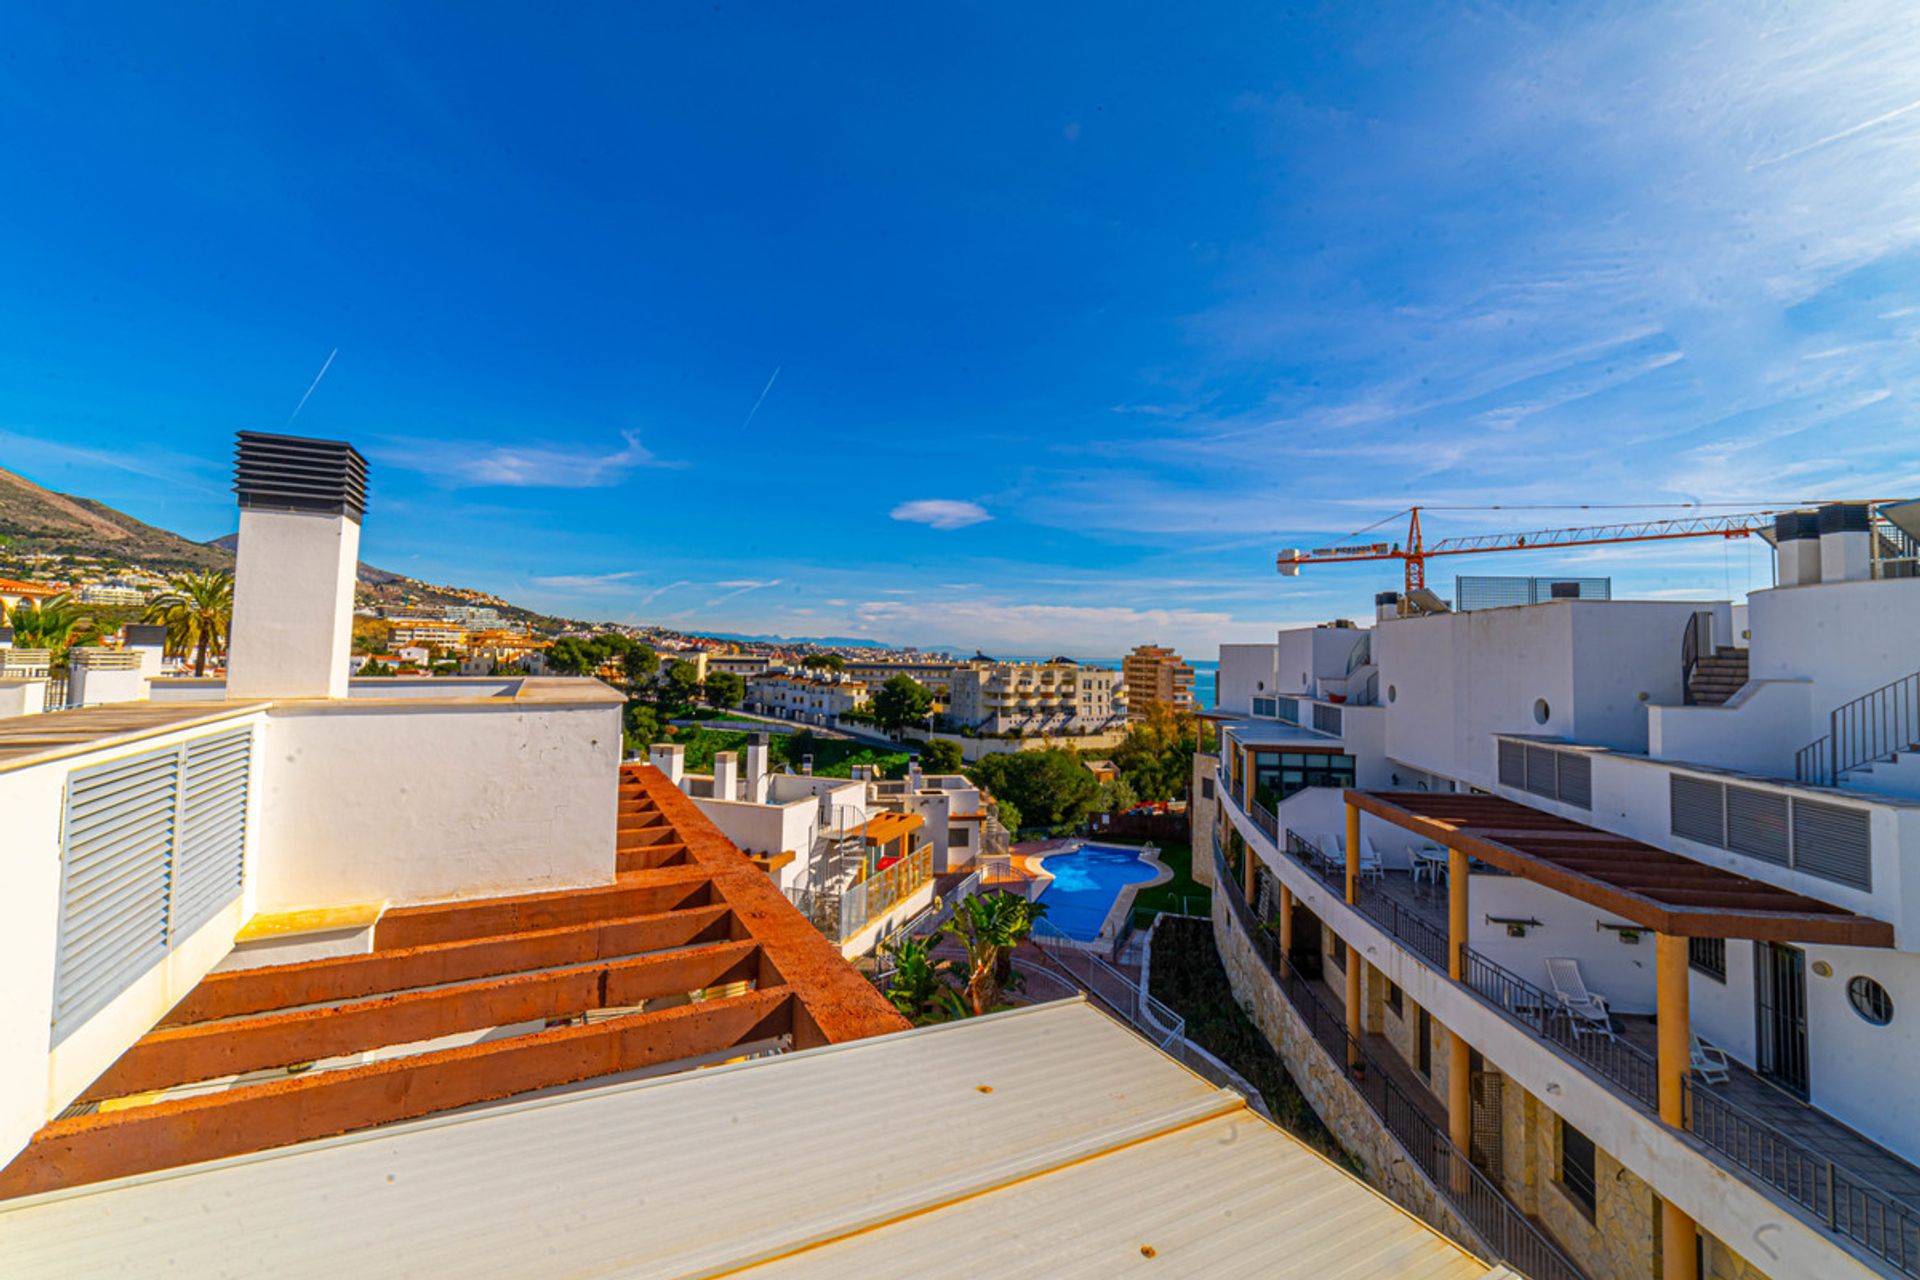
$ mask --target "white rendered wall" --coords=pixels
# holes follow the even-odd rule
[[[1750,672],[1754,678],[1804,679],[1812,683],[1811,720],[1795,747],[1828,730],[1828,714],[1838,705],[1920,668],[1920,579],[1887,579],[1770,589],[1749,596]]]
[[[1278,688],[1277,646],[1268,644],[1225,644],[1220,646],[1216,690],[1216,705],[1220,711],[1248,714],[1251,709],[1251,698],[1257,694],[1273,694]]]
[[[343,697],[347,694],[352,614],[361,526],[345,516],[241,509],[227,684],[231,697]]]
[[[1679,639],[1694,605],[1677,602],[1558,601],[1548,604],[1389,620],[1376,625],[1373,653],[1380,670],[1381,698],[1389,704],[1386,753],[1418,769],[1488,787],[1494,776],[1495,755],[1491,734],[1502,732],[1555,736],[1627,750],[1646,749],[1646,706],[1653,701],[1679,701]]]
[[[1589,905],[1516,876],[1482,874],[1469,877],[1469,943],[1477,951],[1534,986],[1551,991],[1544,961],[1550,958],[1571,958],[1577,961],[1587,988],[1606,997],[1614,1012],[1649,1014],[1655,1011],[1654,935],[1643,931],[1635,942],[1623,942],[1616,932],[1599,928],[1599,923],[1626,923]],[[1504,919],[1538,919],[1541,927],[1527,929],[1524,938],[1510,938],[1504,925],[1489,923],[1488,916]]]
[[[616,701],[581,704],[439,703],[353,699],[276,704],[269,715],[263,797],[268,838],[261,847],[258,909],[272,911],[385,901],[393,905],[611,883],[614,877],[617,768],[621,749],[620,706]]]
[[[0,719],[22,715],[42,713],[45,709],[47,682],[40,679],[8,678],[0,680]]]
[[[148,680],[142,669],[123,670],[106,668],[92,668],[76,663],[69,672],[69,701],[85,706],[146,700]]]
[[[1814,685],[1804,680],[1752,680],[1727,703],[1716,706],[1654,706],[1649,708],[1648,754],[1658,759],[1695,763],[1783,778],[1794,776],[1795,753],[1815,735],[1811,732]]]

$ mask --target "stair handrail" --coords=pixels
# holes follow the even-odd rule
[[[1705,629],[1708,633],[1705,639],[1710,642],[1712,614],[1708,611],[1696,610],[1689,614],[1683,634],[1681,658],[1683,705],[1697,705],[1692,686],[1694,676],[1702,655],[1702,617],[1707,619]]]
[[[1796,780],[1837,787],[1839,777],[1848,771],[1895,757],[1899,752],[1920,745],[1920,670],[1892,681],[1836,707],[1829,714],[1829,732],[1796,752]]]

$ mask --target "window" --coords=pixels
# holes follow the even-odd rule
[[[1252,699],[1252,712],[1253,716],[1272,718],[1277,715],[1276,700],[1271,697],[1261,697],[1257,696]]]
[[[964,825],[952,828],[950,835],[950,844],[957,847],[970,847],[972,842],[972,828]]]
[[[1264,750],[1254,752],[1254,786],[1256,798],[1272,812],[1278,804],[1300,791],[1312,787],[1347,788],[1354,786],[1355,772],[1354,756],[1344,754],[1319,752],[1287,752]]]
[[[1346,945],[1344,940],[1335,935],[1331,943],[1331,960],[1334,966],[1344,971],[1346,967]]]
[[[1889,1024],[1893,1015],[1893,1005],[1890,995],[1882,985],[1872,978],[1863,975],[1854,977],[1849,981],[1847,989],[1849,1001],[1856,1013],[1870,1025],[1881,1026]]]
[[[1389,1009],[1398,1016],[1404,1016],[1402,990],[1394,983],[1389,981],[1387,987],[1386,1004]]]
[[[1421,1008],[1417,1011],[1416,1042],[1417,1070],[1422,1077],[1430,1082],[1432,1077],[1432,1035],[1431,1016],[1425,1008]]]
[[[1592,1140],[1562,1119],[1559,1123],[1560,1140],[1559,1182],[1564,1192],[1591,1219],[1595,1216],[1597,1201],[1595,1162],[1596,1152]]]
[[[1724,984],[1726,980],[1726,940],[1717,938],[1689,938],[1689,962],[1691,969]]]
[[[1213,800],[1215,796],[1214,779],[1210,776],[1203,776],[1202,781],[1202,795],[1205,800]]]

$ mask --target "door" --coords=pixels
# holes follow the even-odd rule
[[[1795,947],[1767,943],[1755,943],[1755,993],[1757,1064],[1760,1074],[1803,1099],[1809,1094],[1805,969],[1804,953]]]
[[[1416,1065],[1420,1075],[1429,1082],[1432,1078],[1432,1043],[1433,1035],[1430,1015],[1425,1007],[1418,1008],[1416,1024]]]

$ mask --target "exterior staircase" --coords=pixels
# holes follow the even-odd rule
[[[1719,646],[1710,654],[1699,657],[1687,674],[1688,703],[1692,705],[1715,706],[1724,704],[1749,681],[1749,650],[1742,648]]]

